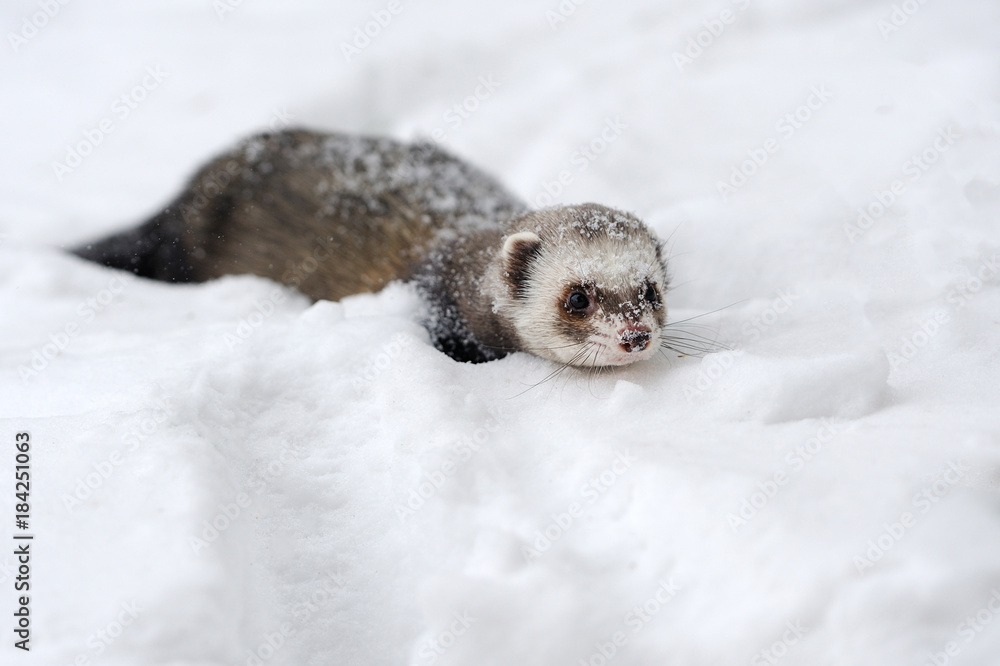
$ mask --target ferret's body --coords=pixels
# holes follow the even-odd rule
[[[293,286],[314,299],[337,300],[351,294],[376,291],[392,280],[414,281],[431,307],[427,325],[438,347],[458,360],[485,361],[519,350],[573,365],[618,365],[645,358],[656,348],[667,310],[661,299],[667,277],[656,237],[634,216],[593,204],[532,211],[489,176],[429,144],[405,144],[388,139],[289,131],[252,137],[202,168],[173,203],[142,226],[76,250],[80,256],[143,276],[168,281],[203,281],[228,274],[254,273]]]

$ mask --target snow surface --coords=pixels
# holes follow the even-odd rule
[[[12,0],[3,5],[0,217],[1,413],[3,664],[684,664],[1000,664],[1000,58],[1000,4],[978,0],[751,0],[692,2],[333,3],[200,1],[67,3],[23,44],[10,41],[47,2]],[[456,364],[430,347],[408,288],[316,304],[261,279],[238,276],[191,287],[134,280],[67,256],[60,248],[132,225],[164,205],[202,161],[250,132],[287,123],[405,138],[433,136],[534,203],[595,201],[636,212],[670,241],[673,320],[726,308],[698,321],[735,350],[696,358],[664,358],[601,375],[571,370],[545,382],[554,365],[522,354],[480,366]],[[23,430],[32,436],[32,652],[13,648],[13,440]],[[110,129],[76,167],[58,177],[53,168],[105,118]],[[381,11],[387,25],[348,62],[340,46]],[[761,166],[724,197],[718,186],[755,155]],[[687,64],[674,58],[698,38],[707,45]]]

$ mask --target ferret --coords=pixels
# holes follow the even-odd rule
[[[436,347],[458,361],[485,362],[520,350],[565,365],[588,367],[619,366],[650,358],[660,347],[667,314],[664,294],[669,282],[661,242],[643,222],[629,213],[590,203],[533,210],[485,173],[427,142],[405,143],[386,138],[290,130],[252,136],[204,166],[170,205],[138,227],[73,250],[80,257],[149,278],[177,282],[200,282],[228,274],[257,274],[293,287],[313,299],[337,300],[352,294],[377,291],[393,280],[410,281],[428,305],[424,323]]]

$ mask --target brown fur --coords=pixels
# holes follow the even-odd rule
[[[437,346],[457,360],[488,361],[528,347],[508,314],[497,312],[498,299],[523,300],[532,287],[533,265],[544,243],[559,243],[566,224],[584,241],[607,233],[649,233],[638,219],[594,204],[533,212],[492,178],[428,143],[406,144],[387,139],[294,130],[252,137],[199,170],[176,200],[143,225],[75,251],[84,258],[160,280],[200,282],[229,274],[257,274],[297,288],[312,298],[334,300],[362,292],[376,292],[393,280],[412,280],[429,304],[428,328]],[[573,332],[577,337],[591,328],[578,321]],[[505,251],[507,235],[526,231],[525,239],[512,238]],[[553,307],[561,310],[558,294],[553,294]]]
[[[177,252],[145,269],[127,247],[118,263],[109,241],[77,251],[83,256],[159,279],[179,281],[203,281],[229,274],[253,273],[294,286],[315,299],[337,300],[352,294],[377,291],[393,280],[410,278],[440,232],[468,226],[492,226],[526,208],[488,176],[428,144],[409,145],[385,139],[320,134],[299,130],[254,137],[200,169],[176,201],[145,225],[145,230],[159,234],[155,244],[173,243]]]

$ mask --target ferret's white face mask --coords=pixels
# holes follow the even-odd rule
[[[516,232],[505,238],[503,262],[517,287],[506,302],[498,305],[506,310],[527,350],[541,357],[561,363],[585,367],[625,365],[652,357],[660,347],[661,332],[666,321],[666,307],[663,296],[668,282],[657,240],[640,221],[626,214],[601,207],[585,206],[553,209],[551,219],[543,217],[537,231]]]

